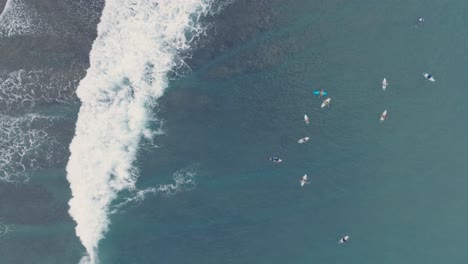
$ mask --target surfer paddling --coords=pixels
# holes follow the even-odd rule
[[[382,82],[382,87],[383,91],[385,91],[389,83],[388,82],[386,78],[384,78]]]
[[[308,181],[308,177],[306,173],[301,179],[300,181],[300,185],[302,188],[305,184],[309,184],[310,182]]]
[[[325,106],[329,106],[331,101],[331,98],[326,98],[328,99],[325,99],[321,105],[321,108],[324,108]]]
[[[432,82],[435,82],[435,80],[433,76],[433,75],[426,73],[424,73],[423,76],[428,80]]]
[[[304,117],[304,121],[306,125],[309,125],[309,118],[305,113]]]
[[[388,114],[387,116],[387,110],[386,110],[381,114],[380,118],[380,122],[384,122],[387,118]]]
[[[338,244],[341,244],[345,243],[349,240],[349,236],[345,235],[347,236],[342,237],[338,242]]]
[[[281,163],[282,161],[280,158],[276,157],[269,157],[268,160],[273,161],[275,163]]]
[[[316,90],[312,93],[315,93],[313,94],[320,97],[323,96],[327,95],[327,92],[323,89],[319,89],[321,90]]]

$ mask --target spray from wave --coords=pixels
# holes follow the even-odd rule
[[[82,102],[76,126],[75,136],[70,146],[71,154],[67,168],[67,176],[73,196],[69,203],[70,207],[69,213],[77,223],[76,232],[87,252],[80,263],[98,263],[98,244],[107,231],[110,223],[109,216],[111,203],[122,190],[134,190],[138,172],[133,166],[141,139],[153,135],[150,128],[151,109],[155,99],[162,95],[168,81],[167,74],[184,65],[183,56],[190,47],[190,43],[204,31],[198,20],[208,12],[213,0],[107,0],[98,27],[98,36],[93,45],[90,57],[90,67],[85,78],[80,82],[77,93]]]

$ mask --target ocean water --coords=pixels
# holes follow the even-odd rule
[[[465,162],[468,157],[464,118],[468,111],[464,101],[468,34],[467,5],[464,1],[362,1],[358,4],[340,0],[325,1],[239,0],[230,2],[186,1],[105,1],[60,2],[11,0],[2,15],[0,53],[9,60],[2,60],[1,94],[2,139],[0,200],[0,254],[2,263],[274,263],[466,263],[467,203]],[[321,99],[311,93],[321,87],[332,97],[330,108],[320,109]],[[298,180],[307,172],[312,183],[301,188]],[[337,239],[346,234],[351,236],[349,244],[337,245]],[[283,158],[281,165],[268,162],[269,155]],[[437,82],[427,82],[421,74],[431,72]],[[379,116],[387,108],[390,118],[379,124]],[[390,84],[384,93],[380,85],[385,76]],[[311,138],[307,144],[296,144],[305,135]],[[303,114],[310,116],[310,126],[304,125]],[[417,17],[425,17],[425,24],[417,25]],[[15,16],[31,23],[14,22]]]

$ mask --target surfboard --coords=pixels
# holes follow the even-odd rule
[[[427,79],[432,82],[435,82],[435,79],[434,78],[431,74],[425,73],[422,75]]]
[[[331,100],[331,98],[326,98],[328,99],[325,99],[321,105],[321,108],[325,108],[324,107],[329,105]]]
[[[380,122],[384,122],[387,117],[387,110],[386,110],[381,114],[380,121]]]
[[[382,82],[382,87],[383,91],[385,91],[388,85],[387,79],[385,77]]]
[[[339,240],[338,243],[341,244],[345,243],[349,240],[349,236],[345,236]]]
[[[304,118],[304,120],[307,125],[309,125],[309,119],[307,115],[305,113]]]
[[[268,159],[268,160],[273,161],[275,163],[281,163],[282,161],[280,158],[275,157],[271,157],[269,158]],[[276,158],[277,160],[274,159]]]
[[[313,93],[314,95],[319,96],[320,95],[320,91],[319,90],[315,90]],[[325,95],[329,94],[325,91],[323,91],[323,96],[327,96]]]
[[[308,183],[307,179],[308,180],[307,174],[305,174],[302,178],[300,182],[301,187],[302,187],[307,183]]]

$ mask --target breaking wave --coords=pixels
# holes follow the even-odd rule
[[[22,52],[14,53],[6,59],[4,67],[0,72],[0,144],[0,180],[19,183],[27,181],[31,172],[42,169],[64,164],[68,151],[65,147],[71,138],[70,132],[71,128],[61,126],[66,125],[66,114],[73,110],[70,106],[76,106],[78,99],[75,93],[79,81],[84,75],[85,70],[88,66],[73,57],[69,57],[68,65],[48,66],[48,59],[27,61],[23,66]],[[83,25],[93,26],[93,32],[101,9],[104,0],[63,0],[60,5],[60,12],[48,8],[43,1],[15,0],[8,0],[0,16],[0,39],[5,40],[4,51],[15,50],[13,45],[30,41],[42,44],[52,40],[37,41],[46,37],[60,37],[61,40],[76,34],[80,41],[87,36],[79,33],[86,29]],[[68,19],[62,20],[62,16],[54,15],[64,11],[68,12]],[[26,52],[39,54],[42,48],[39,44],[38,50],[32,48]],[[79,8],[73,8],[79,4],[83,5]],[[12,64],[7,63],[11,60]]]
[[[82,103],[77,120],[75,135],[70,146],[71,155],[67,167],[67,174],[73,198],[69,201],[70,208],[69,213],[77,223],[76,232],[87,252],[80,263],[98,263],[98,246],[108,229],[110,222],[109,217],[111,204],[122,190],[135,190],[137,171],[133,165],[142,138],[151,138],[154,134],[151,128],[151,112],[156,98],[160,97],[167,86],[168,75],[185,66],[184,61],[193,40],[205,30],[200,24],[200,18],[208,13],[213,0],[108,0],[105,4],[98,29],[98,36],[93,45],[90,55],[90,67],[85,78],[80,82],[77,93]]]

